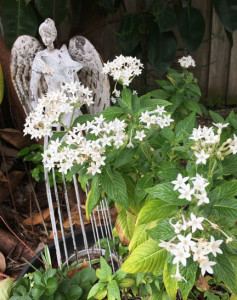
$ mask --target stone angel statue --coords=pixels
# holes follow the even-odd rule
[[[39,26],[39,33],[46,48],[35,38],[27,35],[20,36],[15,42],[12,48],[11,55],[11,61],[10,65],[12,80],[20,101],[25,111],[26,115],[33,111],[37,104],[37,99],[48,91],[52,92],[58,90],[62,83],[69,83],[79,81],[85,86],[89,88],[93,91],[94,104],[88,107],[88,112],[92,114],[97,114],[105,108],[109,106],[110,102],[110,89],[107,75],[102,74],[103,63],[99,54],[90,42],[85,38],[81,36],[75,36],[70,40],[68,50],[65,44],[59,49],[54,49],[54,42],[57,36],[57,31],[53,20],[48,18]]]

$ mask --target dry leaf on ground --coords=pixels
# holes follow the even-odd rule
[[[207,291],[208,291],[210,287],[205,277],[200,274],[200,276],[198,280],[197,281],[197,282],[198,288],[199,286],[202,290]]]
[[[12,192],[14,191],[16,187],[20,182],[24,176],[25,174],[25,172],[18,171],[14,171],[10,173],[9,174],[9,179]],[[10,195],[10,191],[9,184],[8,182],[0,182],[0,202],[4,200]]]
[[[86,268],[89,268],[89,266],[86,261],[85,258],[84,260],[81,267],[77,269],[71,270],[67,272],[67,276],[68,278],[72,278],[76,273],[81,271]]]
[[[6,261],[4,256],[0,251],[0,272],[3,273],[5,272],[6,268]]]
[[[31,144],[30,141],[29,137],[25,136],[24,136],[22,132],[18,130],[10,128],[3,128],[5,129],[0,129],[0,138],[1,138],[10,144],[14,146],[18,149],[21,149],[30,145]]]
[[[43,221],[41,217],[40,213],[39,213],[32,215],[33,216],[26,218],[28,219],[23,220],[23,225],[37,225],[42,223]],[[50,217],[50,212],[49,208],[48,208],[44,210],[43,209],[42,214],[44,221],[48,220]],[[55,208],[57,204],[55,202],[54,204],[54,208]]]

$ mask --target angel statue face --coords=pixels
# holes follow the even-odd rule
[[[53,50],[53,43],[55,40],[57,36],[57,31],[53,20],[49,18],[45,20],[46,21],[42,23],[39,28],[39,33],[45,46],[46,46],[50,49],[47,50]]]

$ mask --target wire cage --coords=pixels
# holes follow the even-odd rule
[[[93,235],[93,246],[88,241],[88,233],[85,227],[83,216],[83,212],[81,199],[79,191],[79,183],[76,175],[73,175],[73,188],[75,192],[78,212],[80,222],[84,248],[83,250],[79,250],[77,246],[77,237],[73,223],[68,193],[64,174],[62,172],[62,182],[64,198],[63,201],[65,201],[67,214],[70,226],[67,234],[71,234],[73,246],[73,253],[69,253],[65,236],[66,236],[63,224],[62,209],[61,209],[58,185],[56,181],[55,170],[56,169],[52,168],[53,186],[51,191],[49,176],[48,168],[44,167],[46,190],[50,214],[55,247],[56,251],[57,262],[59,266],[64,265],[68,267],[71,262],[75,262],[80,263],[85,257],[90,266],[92,266],[92,258],[95,254],[99,256],[101,255],[105,256],[106,250],[102,248],[100,241],[102,239],[106,239],[113,273],[116,271],[116,267],[120,265],[119,257],[115,249],[115,239],[112,232],[113,229],[111,216],[108,202],[106,198],[102,199],[92,212],[89,217]],[[48,138],[45,138],[44,143],[44,149],[47,149],[48,143]],[[60,247],[60,240],[58,232],[61,232],[62,238],[61,236],[63,247]],[[56,204],[53,202],[52,189],[55,196]],[[86,197],[90,188],[87,184],[86,191]],[[55,214],[55,207],[56,205],[57,214]],[[110,247],[112,242],[114,247]]]

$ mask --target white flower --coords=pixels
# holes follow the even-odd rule
[[[218,129],[222,129],[227,127],[229,124],[230,123],[221,124],[223,123],[214,123],[212,124],[218,128]]]
[[[87,172],[89,174],[95,175],[97,173],[101,173],[101,170],[100,170],[98,165],[93,162],[92,162],[90,167],[88,167]]]
[[[196,65],[194,60],[190,55],[185,57],[184,55],[180,60],[179,58],[178,62],[179,62],[181,67],[185,68],[189,68],[190,66],[195,67]]]
[[[135,90],[133,90],[133,95],[137,95],[137,91]]]
[[[183,178],[181,173],[179,173],[176,180],[175,180],[170,183],[173,183],[175,185],[174,190],[176,190],[183,186],[184,184],[185,186],[185,182],[189,179],[189,177],[185,177]]]
[[[196,177],[191,178],[192,180],[193,185],[195,190],[201,191],[201,192],[205,191],[205,187],[209,185],[209,182],[206,180],[208,179],[206,179],[197,173],[196,176]]]
[[[171,278],[174,278],[178,281],[185,280],[183,281],[187,282],[185,278],[181,276],[181,275],[179,271],[179,263],[177,263],[176,272],[176,274],[175,275],[171,275]]]
[[[113,95],[114,93],[117,98],[120,97],[121,93],[121,92],[115,89],[113,92]]]
[[[171,226],[175,229],[175,233],[180,233],[180,232],[182,229],[183,225],[181,223],[180,225],[180,220],[175,224],[174,224],[170,221],[172,220],[171,218],[169,222]]]
[[[176,246],[176,245],[170,242],[166,242],[162,240],[161,239],[161,243],[158,244],[159,247],[163,247],[164,248],[168,251],[170,252],[177,247]]]
[[[111,101],[114,105],[117,101],[115,97],[111,97]]]
[[[200,265],[202,275],[204,276],[204,275],[207,271],[208,273],[213,274],[213,269],[210,267],[213,266],[217,263],[216,262],[210,261],[209,260],[207,256],[203,261],[202,260],[200,264],[199,267]]]
[[[203,230],[202,222],[204,219],[203,217],[199,217],[197,218],[192,212],[190,216],[191,220],[188,223],[188,225],[192,227],[192,232],[194,233],[197,229],[202,230]]]
[[[180,242],[177,246],[183,247],[185,251],[187,251],[188,252],[191,247],[195,245],[195,242],[190,239],[192,239],[192,235],[190,232],[187,236],[179,235],[181,234],[177,235],[177,236],[180,241]]]
[[[137,139],[141,141],[142,141],[145,136],[146,138],[145,132],[144,134],[144,130],[140,131],[136,131],[136,134],[135,139]]]
[[[203,204],[203,203],[207,203],[208,205],[209,201],[209,197],[208,199],[206,192],[202,192],[201,194],[195,194],[195,197],[200,200],[198,201],[197,205],[199,206]]]
[[[217,253],[221,254],[223,253],[219,246],[222,244],[223,240],[215,240],[213,236],[211,236],[210,245],[212,254],[216,257]]]
[[[197,141],[201,139],[202,139],[203,135],[201,127],[199,126],[198,130],[197,128],[194,128],[192,133],[189,139],[194,139],[192,140]]]
[[[203,148],[200,153],[194,153],[195,155],[198,159],[197,158],[196,164],[203,163],[201,164],[206,164],[206,159],[210,157],[210,155],[206,153],[205,152]]]
[[[187,199],[185,200],[191,201],[191,197],[194,193],[194,189],[191,189],[189,182],[188,184],[185,184],[181,186],[183,187],[177,190],[180,192],[179,199]]]
[[[190,253],[185,251],[184,251],[183,247],[177,247],[177,249],[174,249],[172,252],[173,255],[175,255],[175,257],[173,261],[173,264],[178,264],[176,263],[180,262],[184,265],[182,266],[186,266],[187,261],[186,260],[189,256],[190,258]]]

